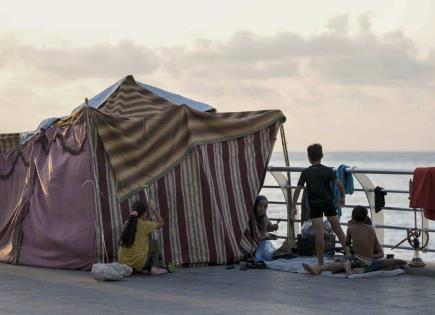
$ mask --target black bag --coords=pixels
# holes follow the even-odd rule
[[[313,256],[315,251],[315,239],[312,237],[304,237],[303,238],[301,234],[297,234],[297,245],[298,255],[303,256]]]
[[[297,234],[297,247],[298,255],[303,256],[311,256],[315,255],[315,237],[304,237],[303,238],[301,234]],[[335,252],[335,244],[336,239],[334,234],[324,234],[324,253],[329,256],[333,256]]]

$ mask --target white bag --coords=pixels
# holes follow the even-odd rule
[[[307,238],[314,238],[315,236],[315,231],[313,226],[311,220],[309,220],[304,222],[301,228],[301,233],[302,237]],[[324,234],[328,235],[332,233],[332,229],[331,225],[328,220],[324,220],[326,221],[323,221],[324,230]]]
[[[132,274],[133,270],[130,266],[114,262],[112,263],[99,263],[93,264],[91,273],[93,278],[98,281],[115,281],[123,279],[123,278]]]

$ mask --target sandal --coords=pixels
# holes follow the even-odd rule
[[[166,268],[169,273],[174,273],[176,271],[176,267],[175,263],[171,262],[167,265],[167,267]]]

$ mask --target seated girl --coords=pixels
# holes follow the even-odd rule
[[[272,224],[268,218],[266,213],[268,205],[268,201],[266,197],[260,194],[256,199],[254,206],[255,215],[256,221],[256,225],[260,235],[260,242],[256,249],[255,256],[257,262],[271,261],[274,249],[272,242],[269,241],[277,238],[273,235],[269,234],[269,232],[276,231],[278,230],[278,224]]]
[[[132,210],[129,217],[124,226],[120,241],[120,247],[118,253],[118,259],[119,263],[125,264],[131,267],[138,272],[143,272],[147,271],[152,275],[162,275],[167,273],[167,270],[159,267],[160,251],[157,241],[151,238],[151,234],[153,230],[161,228],[164,223],[159,213],[155,211],[156,207],[154,202],[150,200],[146,202],[138,200],[133,203]],[[149,217],[149,214],[153,214],[157,221],[152,221],[144,218]]]

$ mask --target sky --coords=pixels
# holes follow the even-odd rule
[[[222,0],[146,1],[9,1],[0,1],[0,133],[34,130],[44,118],[67,115],[78,105],[128,74],[133,74],[137,80],[213,105],[220,112],[268,109],[281,109],[287,117],[285,127],[289,150],[303,151],[310,143],[321,142],[327,151],[394,151],[435,150],[435,17],[435,2],[430,0],[360,1],[289,1]]]

